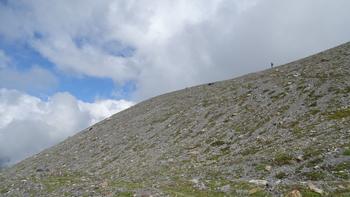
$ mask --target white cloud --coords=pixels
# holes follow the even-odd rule
[[[350,40],[350,15],[348,11],[350,4],[349,0],[327,1],[297,0],[288,2],[276,0],[213,0],[209,1],[195,0],[191,1],[183,0],[141,0],[137,1],[123,0],[114,1],[110,0],[97,1],[89,0],[74,1],[66,0],[51,2],[43,0],[29,1],[9,1],[8,6],[0,6],[0,34],[9,39],[18,39],[27,41],[42,54],[64,71],[93,76],[108,77],[120,83],[133,79],[137,84],[135,99],[143,99],[164,92],[200,83],[228,78],[268,67],[269,62],[273,61],[277,64],[287,62]],[[135,49],[132,57],[117,57],[104,47],[112,42],[116,42]]]
[[[123,100],[115,100],[108,99],[104,100],[97,100],[96,102],[92,103],[87,103],[80,101],[78,102],[79,106],[82,111],[88,113],[91,118],[90,121],[91,124],[95,123],[118,112],[131,106],[133,103],[129,101]]]
[[[94,103],[86,103],[77,99],[68,93],[57,93],[46,101],[40,99],[15,90],[0,89],[0,160],[4,160],[9,157],[11,163],[14,163],[24,158],[40,151],[89,126],[113,114],[133,105],[133,103],[123,100],[101,100]]]

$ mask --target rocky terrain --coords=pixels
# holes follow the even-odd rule
[[[350,196],[350,42],[340,46],[312,56],[281,66],[229,80],[206,84],[181,90],[156,97],[140,103],[92,126],[59,144],[0,172],[0,196],[180,196],[288,196],[292,197],[327,196]]]

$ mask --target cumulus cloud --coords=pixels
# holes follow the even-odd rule
[[[22,159],[38,152],[50,146],[103,119],[132,105],[134,103],[123,100],[100,100],[93,103],[86,103],[77,99],[68,93],[57,93],[45,101],[16,90],[0,89],[0,161],[11,164],[17,162]]]
[[[143,99],[164,92],[200,83],[234,77],[241,74],[266,68],[271,60],[277,64],[284,63],[350,40],[350,16],[348,9],[350,2],[346,0],[331,1],[321,0],[316,2],[311,0],[280,1],[276,0],[213,0],[209,1],[195,0],[191,1],[183,0],[173,1],[169,0],[142,0],[138,1],[122,0],[115,1],[109,0],[98,1],[88,0],[75,1],[63,0],[52,3],[44,0],[28,1],[10,1],[0,6],[0,34],[9,39],[24,40],[64,71],[91,76],[108,77],[120,84],[131,80],[136,83],[135,99]]]

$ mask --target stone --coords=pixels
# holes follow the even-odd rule
[[[266,171],[271,171],[272,170],[272,166],[268,165],[266,165],[265,168]]]
[[[108,182],[106,181],[105,181],[101,183],[101,187],[104,188],[106,188],[108,186]]]
[[[249,195],[251,195],[256,193],[261,189],[257,188],[254,188],[249,190]]]
[[[268,183],[268,181],[264,180],[250,180],[249,183],[252,183],[257,185],[266,186]]]
[[[199,154],[199,152],[197,151],[190,151],[189,154],[195,156]]]
[[[226,193],[230,192],[231,190],[231,186],[229,185],[225,185],[221,187],[220,186],[219,191]]]
[[[286,195],[286,197],[302,197],[302,194],[299,192],[301,191],[299,191],[295,189],[293,190]]]
[[[197,184],[199,183],[199,179],[195,178],[194,178],[190,180],[192,183]]]
[[[308,185],[309,189],[317,193],[322,194],[324,193],[323,190],[314,185],[313,183],[309,182],[308,181]]]
[[[303,161],[303,155],[298,155],[296,158],[296,160],[300,162],[301,161]]]

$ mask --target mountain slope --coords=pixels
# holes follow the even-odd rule
[[[331,195],[336,196],[350,196],[350,190],[350,102],[350,42],[304,59],[271,69],[229,80],[197,86],[159,96],[143,102],[102,121],[57,145],[19,163],[0,174],[0,196],[130,196],[134,194],[142,196],[235,196],[274,196],[291,192],[290,196],[299,192],[305,196]]]

